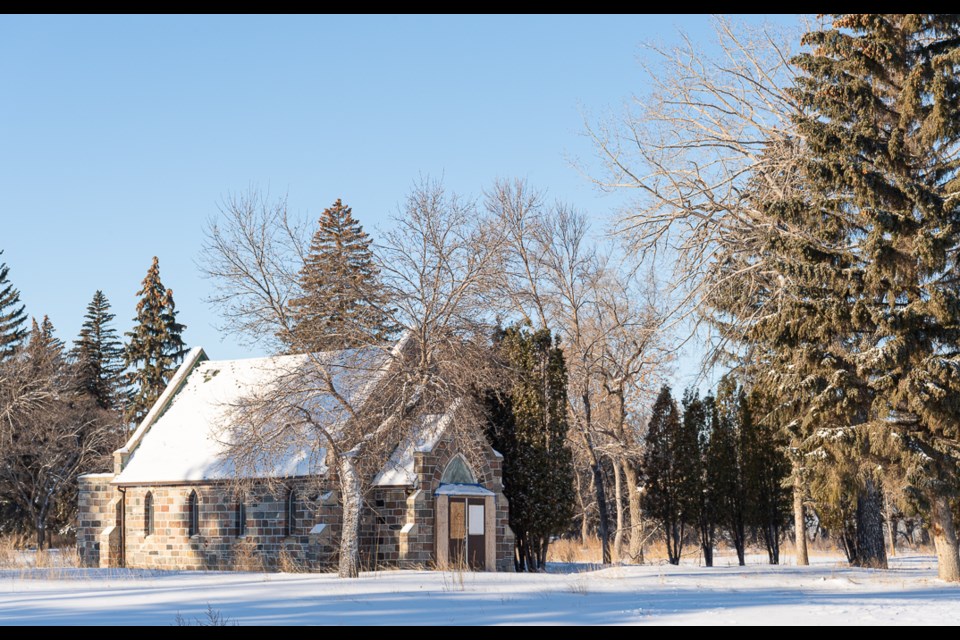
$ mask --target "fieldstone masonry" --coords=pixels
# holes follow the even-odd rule
[[[79,496],[78,548],[82,560],[87,566],[206,570],[241,569],[322,570],[335,567],[340,533],[340,509],[336,491],[325,478],[295,479],[279,487],[255,486],[242,493],[246,511],[246,530],[241,537],[236,525],[238,491],[231,483],[213,482],[118,487],[110,483],[116,474],[82,475]],[[434,496],[445,468],[458,452],[448,439],[441,438],[431,452],[414,453],[415,484],[408,486],[373,487],[367,494],[361,522],[361,564],[368,569],[381,567],[428,568],[445,565],[447,549],[437,549],[437,530],[446,523],[446,496]],[[501,485],[501,457],[489,447],[481,468],[475,470],[478,482],[496,495],[487,498],[487,530],[492,533],[487,538],[487,570],[513,570],[513,535],[508,525],[508,507]],[[189,499],[192,492],[197,494],[199,510],[199,533],[191,537]],[[292,489],[296,493],[294,529],[287,531],[287,492]],[[148,534],[144,508],[149,493],[153,503],[153,531]]]

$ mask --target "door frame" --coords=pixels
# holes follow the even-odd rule
[[[469,504],[480,505],[484,507],[483,561],[481,571],[496,571],[496,507],[495,494],[481,487],[471,485],[459,491],[456,485],[441,485],[435,494],[435,562],[438,567],[447,567],[450,563],[450,506],[451,500],[465,503],[465,550],[469,558]]]

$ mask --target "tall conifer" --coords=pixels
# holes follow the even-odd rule
[[[523,327],[515,327],[505,329],[498,343],[500,355],[512,373],[512,381],[505,393],[493,395],[490,402],[491,420],[488,432],[494,447],[504,455],[503,474],[504,492],[510,503],[510,525],[516,537],[515,566],[517,571],[537,571],[545,568],[547,550],[551,537],[567,530],[573,515],[574,494],[572,453],[566,444],[568,427],[567,416],[567,374],[563,353],[547,328],[532,332]]]
[[[77,372],[77,386],[81,392],[89,394],[101,409],[120,410],[125,403],[123,384],[124,354],[122,345],[112,324],[115,316],[110,310],[110,304],[103,292],[98,289],[87,307],[83,325],[71,353]]]
[[[291,352],[336,350],[390,339],[392,331],[383,291],[371,249],[372,240],[352,214],[352,209],[339,199],[322,213],[299,279],[302,295],[289,302],[292,325],[281,337]]]
[[[663,386],[654,405],[648,427],[642,470],[646,490],[641,499],[643,510],[652,518],[660,523],[665,534],[669,563],[677,565],[680,561],[687,523],[692,521],[696,508],[695,488],[698,484],[700,468],[699,461],[699,447],[696,434],[685,428],[680,413],[669,386]]]
[[[154,257],[141,288],[136,294],[140,296],[134,328],[126,334],[129,339],[125,352],[126,364],[133,369],[129,379],[136,388],[126,415],[128,421],[139,422],[146,414],[160,396],[187,351],[181,335],[186,326],[176,321],[177,314],[172,290],[165,287],[160,279],[158,258]]]
[[[928,509],[942,579],[960,581],[960,560],[950,502],[960,489],[956,462],[960,449],[960,279],[956,276],[960,254],[960,174],[960,103],[960,21],[955,14],[846,14],[834,16],[832,27],[806,34],[804,41],[813,50],[794,59],[801,72],[794,94],[808,114],[797,123],[809,149],[808,178],[814,215],[845,226],[847,245],[858,247],[862,268],[841,274],[848,295],[852,330],[844,346],[875,397],[869,412],[860,417],[866,428],[858,436],[872,451],[898,460],[913,495]]]
[[[0,262],[0,360],[10,356],[26,335],[26,317],[24,305],[20,303],[19,291],[8,280],[9,268],[4,262]],[[0,256],[4,252],[0,250]]]

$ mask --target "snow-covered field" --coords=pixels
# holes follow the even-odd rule
[[[236,624],[757,624],[903,625],[960,623],[960,586],[938,582],[932,556],[909,556],[894,558],[891,571],[849,569],[837,558],[816,559],[812,567],[724,566],[710,569],[696,566],[618,566],[595,571],[584,565],[555,565],[555,573],[532,575],[404,571],[369,572],[356,580],[342,580],[327,574],[276,574],[77,569],[25,569],[0,571],[0,624],[175,624],[178,614],[187,621],[204,620],[208,605]]]

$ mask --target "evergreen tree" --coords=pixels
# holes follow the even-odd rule
[[[776,426],[756,419],[756,415],[767,415],[770,411],[769,402],[757,389],[748,395],[740,388],[738,395],[741,454],[746,500],[746,518],[749,525],[763,541],[768,553],[769,564],[779,564],[780,543],[790,515],[790,493],[788,484],[791,468],[785,452],[787,444],[783,431]]]
[[[672,396],[670,387],[665,385],[661,389],[653,408],[647,431],[642,469],[646,490],[642,497],[642,506],[650,518],[659,522],[665,534],[669,563],[679,565],[683,545],[686,525],[695,513],[698,498],[695,494],[699,476],[699,455],[697,438],[685,429],[676,403]]]
[[[512,374],[506,393],[492,394],[489,402],[491,419],[488,431],[493,446],[504,455],[503,472],[504,493],[510,504],[510,525],[515,535],[515,566],[517,571],[539,571],[545,568],[547,550],[551,537],[566,530],[573,516],[574,496],[572,454],[566,444],[567,430],[567,374],[563,354],[547,328],[532,332],[520,325],[505,329],[498,341],[498,351]]]
[[[172,290],[165,288],[160,279],[158,258],[154,257],[141,288],[137,293],[140,299],[137,305],[137,313],[133,330],[127,333],[129,340],[125,352],[126,366],[134,368],[129,380],[136,388],[126,415],[128,422],[139,423],[160,396],[187,351],[182,336],[185,325],[178,323]]]
[[[8,279],[9,269],[5,262],[0,262],[0,360],[10,357],[26,335],[25,325],[26,321],[25,307],[20,302],[19,291],[12,286]],[[4,252],[0,250],[0,256]]]
[[[960,245],[960,201],[954,196],[960,186],[960,112],[960,20],[955,14],[846,14],[835,16],[832,27],[806,34],[803,41],[813,49],[793,61],[801,71],[794,94],[806,112],[797,125],[809,148],[808,180],[815,213],[841,222],[860,253],[862,268],[841,275],[851,301],[852,333],[845,345],[875,397],[857,441],[868,441],[872,453],[897,462],[909,484],[909,493],[929,512],[941,579],[960,581],[960,559],[950,501],[960,489],[956,462],[960,449],[960,279],[955,277]]]
[[[24,348],[24,353],[27,359],[33,362],[61,366],[63,361],[64,343],[55,336],[55,329],[48,316],[44,315],[39,324],[35,317],[30,319],[32,325],[27,342]]]
[[[338,200],[321,214],[319,226],[312,239],[310,250],[298,277],[302,295],[289,303],[292,328],[280,337],[291,352],[303,352],[333,350],[389,340],[394,330],[389,318],[385,296],[371,249],[372,240],[352,214],[352,209]]]
[[[715,472],[711,485],[716,496],[717,519],[723,529],[727,532],[736,551],[740,566],[745,565],[745,550],[747,537],[746,522],[747,498],[744,477],[744,465],[741,434],[742,405],[733,378],[729,374],[720,379],[716,400],[716,409],[711,427],[711,455]]]
[[[110,313],[110,304],[103,292],[98,289],[87,307],[83,325],[71,353],[76,368],[77,386],[81,392],[89,394],[100,408],[110,410],[122,410],[125,403],[125,392],[123,382],[124,356],[123,347],[112,324],[116,314]]]
[[[712,411],[712,406],[708,406],[707,401],[700,399],[698,391],[691,387],[686,390],[682,399],[683,413],[683,434],[696,434],[698,442],[697,471],[686,489],[690,491],[691,515],[690,525],[696,527],[699,534],[700,543],[705,565],[712,568],[716,529],[715,496],[711,486],[712,474],[712,460],[710,454],[710,435],[708,431],[709,416]]]

